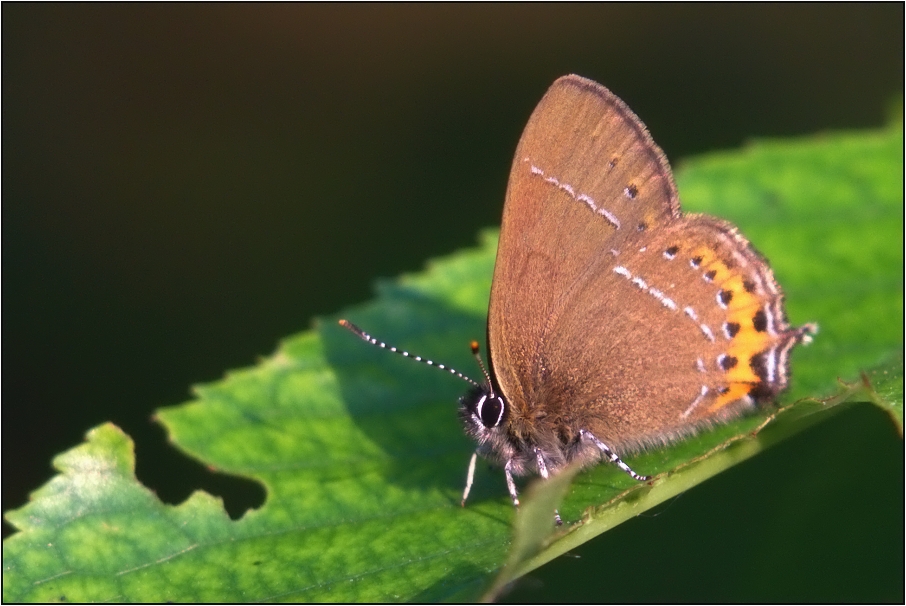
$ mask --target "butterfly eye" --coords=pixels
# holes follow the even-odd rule
[[[476,414],[486,428],[490,428],[498,426],[504,417],[505,405],[502,398],[498,396],[494,397],[484,396],[478,402],[476,406]]]

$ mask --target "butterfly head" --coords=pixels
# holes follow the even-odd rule
[[[481,386],[472,389],[460,399],[460,407],[459,414],[467,433],[480,443],[495,442],[503,438],[509,410],[508,404],[504,397],[494,392],[486,386]]]

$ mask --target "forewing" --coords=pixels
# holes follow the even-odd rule
[[[531,407],[544,383],[545,363],[540,353],[558,345],[550,342],[550,328],[560,321],[576,290],[587,286],[602,256],[610,257],[640,232],[675,221],[680,211],[670,167],[641,122],[624,103],[604,87],[575,75],[557,79],[534,111],[518,145],[509,180],[489,309],[489,350],[497,381],[516,412]],[[584,335],[583,327],[575,327],[575,337]]]

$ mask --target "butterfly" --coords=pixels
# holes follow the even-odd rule
[[[460,401],[459,415],[466,433],[478,443],[469,465],[463,503],[469,495],[478,455],[502,467],[514,506],[520,504],[514,476],[537,474],[546,478],[572,463],[588,466],[607,459],[638,481],[648,481],[623,461],[624,454],[674,442],[717,424],[726,422],[771,402],[789,383],[789,353],[796,344],[809,341],[817,328],[813,323],[793,329],[786,319],[782,292],[768,264],[731,223],[705,215],[683,215],[670,165],[637,116],[606,87],[571,74],[555,81],[534,111],[518,144],[509,179],[490,298],[487,337],[490,370],[480,384],[441,364],[419,359],[458,375],[474,385]],[[339,322],[365,340],[412,357],[377,340],[344,319]]]

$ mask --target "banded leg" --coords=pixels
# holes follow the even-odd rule
[[[643,476],[638,474],[622,461],[618,455],[591,433],[584,429],[580,431],[580,439],[588,441],[592,443],[612,462],[634,479],[642,482],[650,480],[652,476]]]
[[[534,450],[539,471],[539,472],[543,479],[547,480],[549,477],[549,473],[542,453],[539,448],[535,447]],[[554,515],[556,526],[562,526],[562,520],[558,510],[555,509],[555,515]]]
[[[520,503],[519,504],[518,494],[512,473],[512,460],[508,460],[504,468],[505,476],[509,492],[515,507],[519,507]]]

